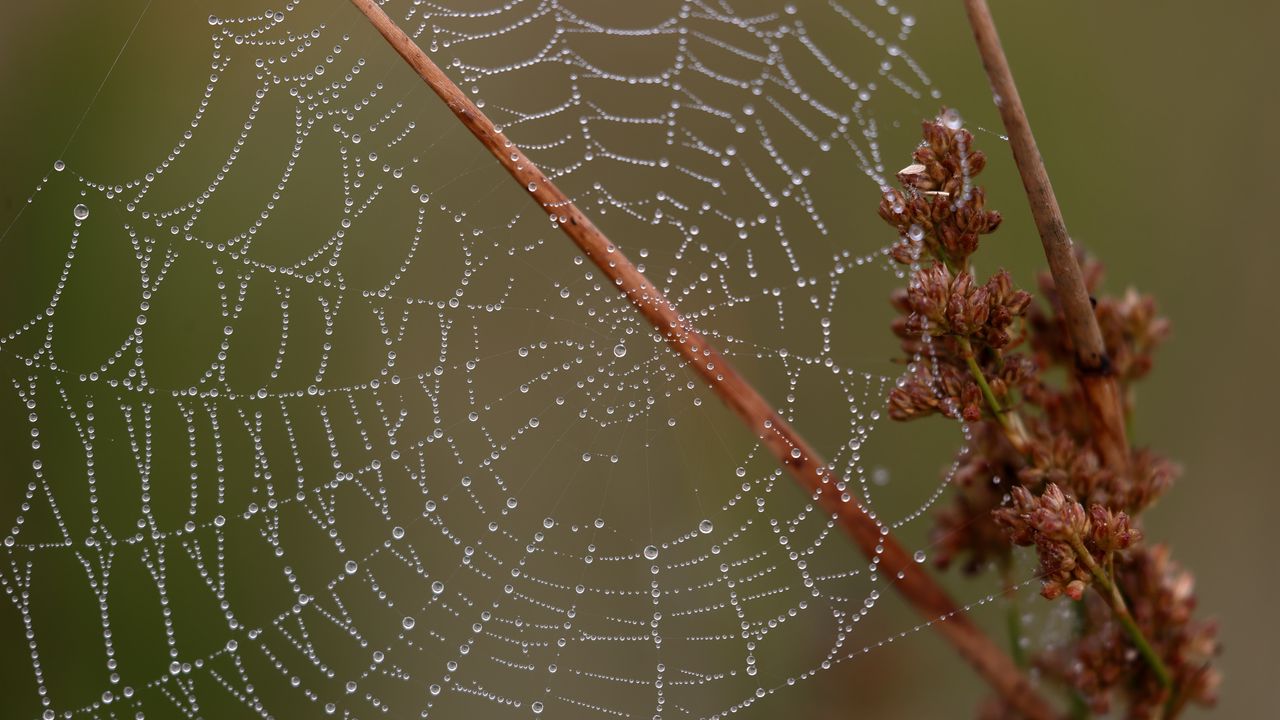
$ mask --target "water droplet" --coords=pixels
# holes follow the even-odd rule
[[[621,358],[625,356],[627,352],[627,349],[624,343],[620,343],[615,345],[613,349],[613,353],[616,357]]]
[[[704,519],[699,523],[698,530],[703,534],[709,534],[713,531],[714,527],[713,523],[708,519]]]
[[[657,547],[653,545],[648,545],[643,549],[643,554],[646,559],[651,561],[656,559],[658,557],[659,551]]]
[[[89,215],[89,210],[85,204],[77,204],[73,209],[73,214],[76,219],[81,220],[85,220]]]
[[[405,616],[402,621],[402,627],[406,630],[411,630],[415,626],[416,622],[414,618],[409,616]]]
[[[926,553],[922,550],[917,550],[914,554],[914,559],[917,563],[921,563],[925,562],[926,558]]]

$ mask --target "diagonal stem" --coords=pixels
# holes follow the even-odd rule
[[[955,339],[971,375],[978,386],[992,414],[1004,432],[1006,437],[1017,452],[1023,455],[1028,455],[1030,451],[1030,440],[1021,417],[1014,410],[1003,407],[986,378],[984,372],[976,360],[974,349],[969,338],[957,335]]]
[[[1055,194],[1037,146],[986,0],[965,0],[966,10],[1024,186],[1058,294],[1075,354],[1075,374],[1088,401],[1097,447],[1108,466],[1121,473],[1128,467],[1129,451],[1121,397],[1087,288]]]
[[[1156,676],[1161,686],[1168,690],[1172,688],[1172,677],[1163,660],[1150,643],[1130,611],[1118,586],[1115,582],[1113,570],[1105,569],[1098,564],[1079,536],[1073,534],[1070,543],[1081,561],[1094,577],[1099,594],[1103,597],[1141,655]]]
[[[896,578],[896,587],[929,623],[938,629],[999,694],[1028,718],[1043,720],[1055,717],[1055,713],[1006,654],[978,628],[945,591],[857,501],[842,495],[823,459],[773,408],[762,396],[592,222],[588,217],[511,142],[417,45],[387,16],[376,0],[351,0],[387,41],[457,117],[580,249],[614,284],[671,346],[811,494],[826,512],[837,519],[866,556],[870,557],[883,577]]]

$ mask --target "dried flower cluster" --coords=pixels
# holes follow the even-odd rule
[[[1032,660],[1043,675],[1069,688],[1077,716],[1108,712],[1120,700],[1132,718],[1175,717],[1188,702],[1207,704],[1214,700],[1218,676],[1209,663],[1218,650],[1215,626],[1194,619],[1193,577],[1170,560],[1167,547],[1144,545],[1139,516],[1168,488],[1180,470],[1149,449],[1132,450],[1127,468],[1106,467],[1097,448],[1088,405],[1078,382],[1069,334],[1050,277],[1039,279],[1044,304],[1034,304],[1003,269],[984,282],[975,277],[968,263],[982,237],[1000,226],[1001,215],[985,208],[985,193],[972,182],[986,164],[954,113],[946,110],[937,120],[924,122],[924,143],[914,151],[914,163],[897,174],[903,190],[886,190],[878,213],[900,233],[891,257],[911,267],[909,283],[891,298],[899,313],[893,327],[909,360],[908,370],[888,400],[893,419],[910,420],[938,414],[968,423],[967,443],[960,451],[955,503],[938,515],[933,537],[940,567],[962,558],[967,573],[998,567],[1008,576],[1015,545],[1036,548],[1044,598],[1065,596],[1080,604],[1076,636],[1040,653]],[[1097,297],[1096,313],[1106,344],[1110,366],[1122,388],[1126,414],[1133,410],[1132,384],[1150,372],[1153,352],[1168,335],[1169,323],[1158,315],[1153,300],[1130,290],[1121,298]],[[1103,275],[1100,264],[1082,258],[1089,291],[1094,294]],[[1011,716],[997,703],[993,717]]]

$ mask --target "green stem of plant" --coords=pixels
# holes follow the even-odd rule
[[[1069,713],[1068,717],[1072,720],[1087,720],[1092,717],[1092,712],[1089,706],[1078,692],[1068,689],[1069,699]]]
[[[1098,592],[1102,595],[1128,635],[1136,648],[1155,674],[1162,687],[1171,691],[1173,686],[1172,676],[1159,655],[1154,649],[1131,614],[1117,585],[1104,569],[1098,565],[1079,537],[1072,535],[1071,543],[1078,556],[1095,578]]]
[[[1001,564],[1001,572],[1007,605],[1006,610],[1006,620],[1012,657],[1017,665],[1024,668],[1028,666],[1028,660],[1023,645],[1024,634],[1022,630],[1021,611],[1016,591],[1011,578],[1012,562],[1007,561]]]
[[[1005,409],[994,392],[977,362],[971,341],[967,337],[954,336],[965,360],[967,368],[977,384],[991,412],[1004,431],[1006,436],[1019,453],[1026,454],[1029,445],[1024,424],[1015,412]]]
[[[1068,717],[1072,720],[1088,720],[1093,717],[1092,709],[1081,693],[1075,688],[1067,684],[1065,688],[1068,699],[1069,711]],[[1074,629],[1077,636],[1083,633],[1086,617],[1086,609],[1083,603],[1074,603]]]
[[[976,361],[970,341],[962,337],[958,339],[964,355],[967,367],[979,386],[985,399],[991,410],[1002,424],[1006,424],[1008,419],[1002,406],[986,379],[985,375]]]

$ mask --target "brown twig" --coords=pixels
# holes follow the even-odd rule
[[[1109,467],[1121,473],[1127,468],[1129,455],[1121,396],[1111,366],[1089,294],[1048,175],[1034,138],[986,0],[965,0],[967,13],[1024,186],[1063,310],[1068,332],[1075,351],[1076,375],[1088,401],[1100,454]]]
[[[887,578],[897,578],[896,586],[922,616],[928,619],[1004,699],[1030,719],[1055,718],[1053,708],[1035,691],[1017,667],[964,613],[941,587],[857,501],[843,499],[823,459],[734,368],[731,364],[679,314],[676,308],[594,224],[504,135],[382,10],[376,0],[351,0],[389,43],[511,175],[555,221],[568,237],[615,285],[691,367],[763,442],[817,500],[824,510],[838,518],[849,535]]]

